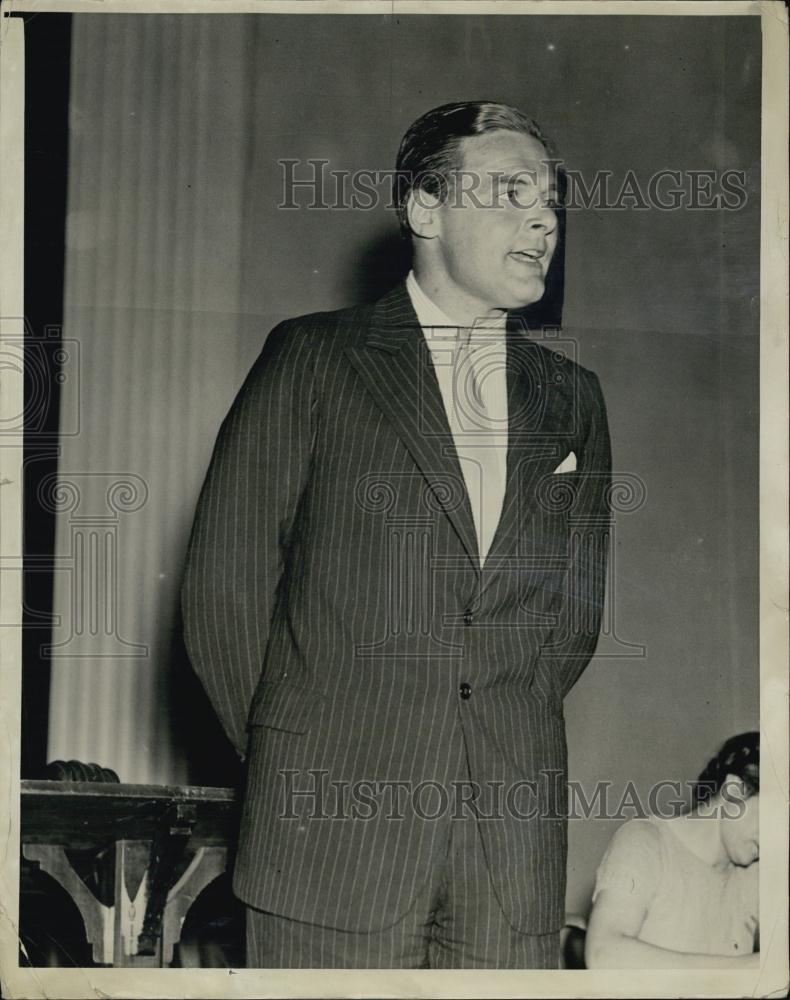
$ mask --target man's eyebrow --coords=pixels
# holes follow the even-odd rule
[[[520,168],[512,170],[494,169],[487,172],[497,182],[536,183],[541,179],[541,171],[536,169],[528,168]],[[553,180],[549,186],[552,189],[556,189],[556,184]]]
[[[509,173],[505,172],[492,172],[494,182],[501,187],[506,184],[537,186],[538,179],[535,173],[530,171],[521,170]],[[557,184],[553,182],[546,187],[545,191],[546,197],[553,199],[559,199],[559,188]]]

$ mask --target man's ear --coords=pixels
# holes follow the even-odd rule
[[[441,199],[420,188],[412,188],[407,199],[406,211],[410,229],[415,236],[425,239],[433,239],[440,233],[440,222],[439,209],[441,205]]]

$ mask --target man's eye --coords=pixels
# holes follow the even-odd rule
[[[558,199],[554,198],[550,198],[540,201],[538,195],[517,185],[508,187],[501,195],[506,196],[509,203],[519,208],[524,208],[529,209],[539,207],[556,211],[561,207]]]
[[[536,193],[525,190],[522,186],[514,184],[500,190],[500,201],[507,199],[508,203],[520,209],[544,208],[557,212],[561,207],[561,203],[557,198],[553,197],[541,201]]]
[[[534,204],[534,195],[529,194],[529,191],[518,185],[513,185],[508,187],[504,193],[509,203],[519,208],[531,208]]]

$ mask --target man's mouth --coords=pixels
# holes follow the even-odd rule
[[[524,264],[533,265],[542,271],[542,267],[540,259],[543,256],[530,251],[511,251],[509,254],[510,257],[520,263]]]

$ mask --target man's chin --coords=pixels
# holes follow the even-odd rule
[[[542,280],[533,282],[533,286],[528,290],[512,296],[512,303],[505,307],[509,311],[517,311],[523,309],[540,301],[543,297],[545,293],[545,284]]]

